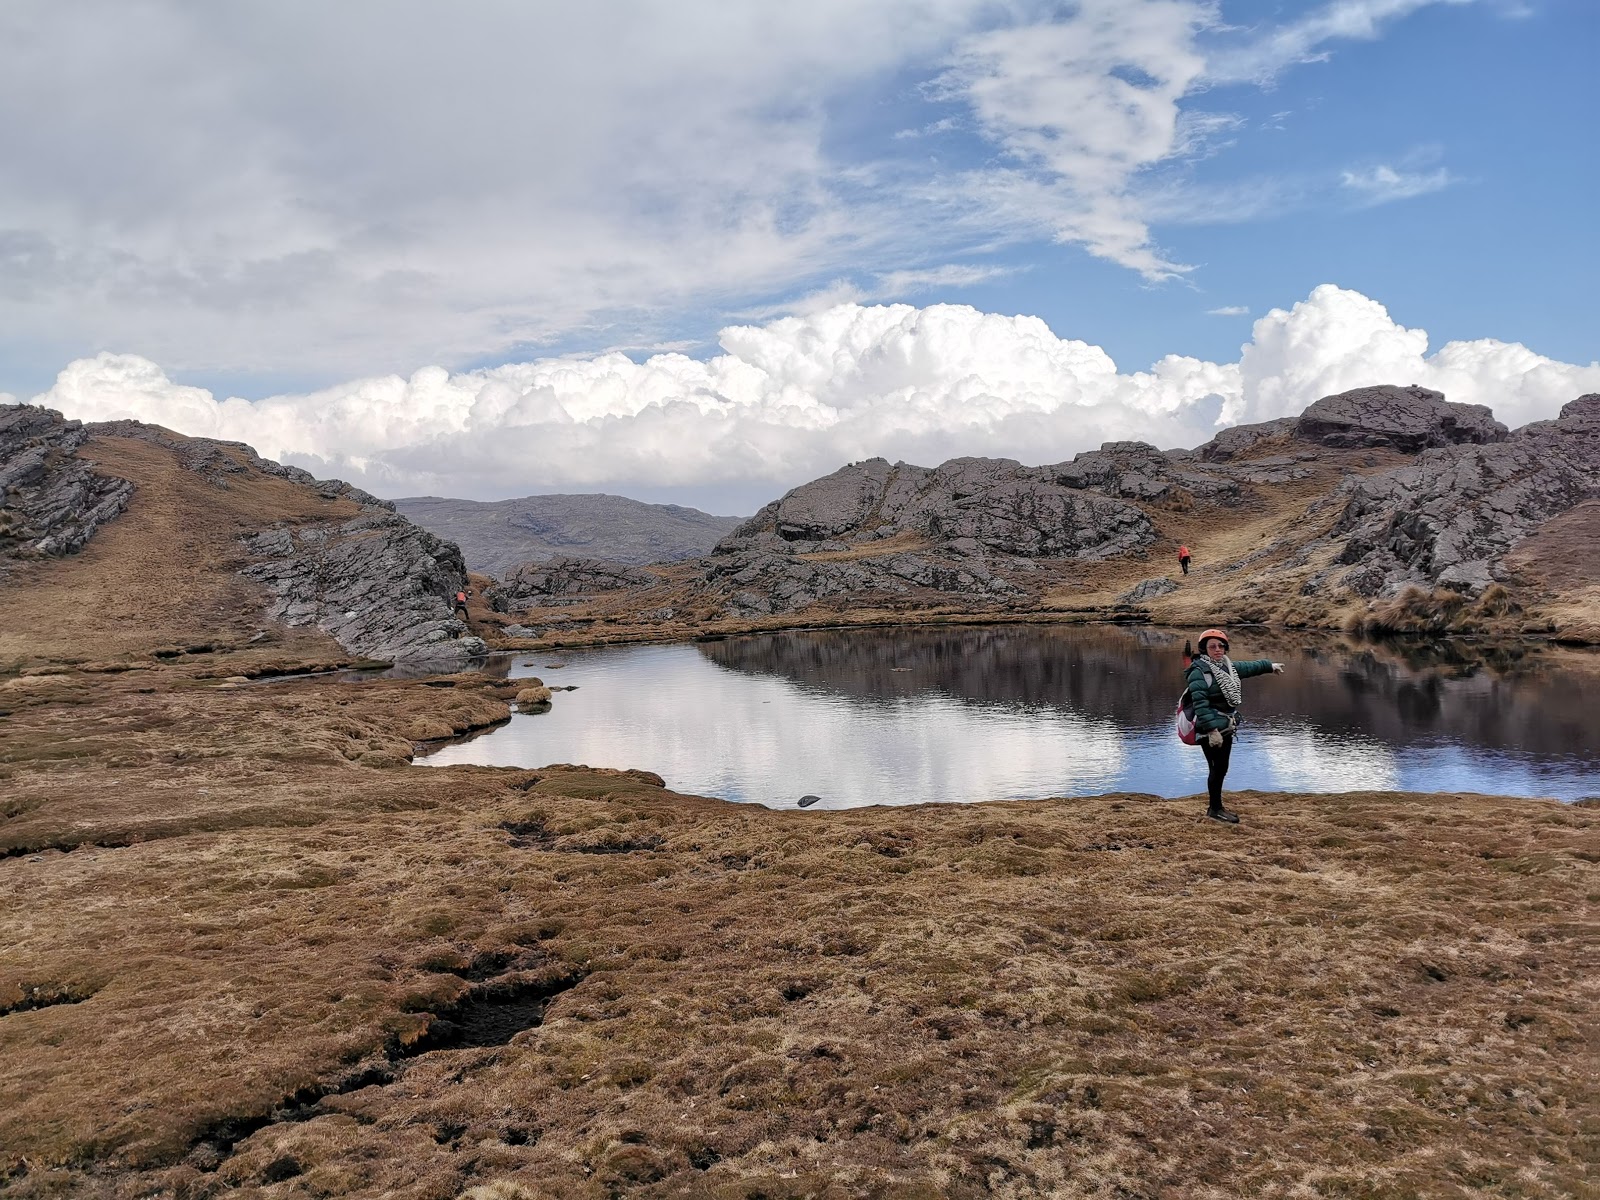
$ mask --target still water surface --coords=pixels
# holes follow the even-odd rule
[[[1171,716],[1181,685],[1182,633],[1150,628],[1001,626],[780,634],[695,644],[575,650],[518,658],[508,673],[579,688],[558,694],[549,713],[517,715],[507,725],[419,760],[429,765],[472,764],[533,767],[560,762],[656,770],[674,790],[789,808],[804,794],[821,796],[817,808],[1044,797],[1128,790],[1177,797],[1203,791],[1205,768],[1200,751],[1177,742]],[[1228,789],[1465,791],[1570,800],[1600,793],[1600,742],[1589,727],[1600,708],[1600,659],[1570,653],[1484,660],[1468,648],[1433,645],[1409,650],[1334,646],[1322,634],[1236,636],[1235,658],[1269,657],[1287,663],[1286,674],[1245,681],[1245,721],[1228,779]]]

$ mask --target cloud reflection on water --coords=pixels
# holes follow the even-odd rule
[[[1170,719],[1182,677],[1176,654],[1182,638],[1165,630],[1003,627],[784,634],[691,645],[569,651],[558,677],[539,658],[516,671],[580,687],[558,696],[550,713],[517,717],[502,730],[437,751],[426,763],[539,766],[558,761],[655,770],[676,790],[786,808],[810,792],[826,807],[1056,796],[1124,791],[1183,797],[1204,790],[1205,763],[1199,751],[1176,741]],[[1230,790],[1461,790],[1574,798],[1594,791],[1600,762],[1584,740],[1573,740],[1570,703],[1595,689],[1590,675],[1529,668],[1495,671],[1448,663],[1415,665],[1371,650],[1302,649],[1259,633],[1248,652],[1289,660],[1289,674],[1246,683],[1246,721],[1228,780]]]

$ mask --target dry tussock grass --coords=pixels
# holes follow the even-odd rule
[[[0,1162],[14,1196],[74,1195],[719,1196],[1561,1196],[1581,1194],[1596,1155],[1594,903],[1600,899],[1600,809],[1464,796],[1242,796],[1243,828],[1202,823],[1199,802],[1122,796],[981,806],[782,813],[671,794],[644,772],[390,768],[418,723],[469,724],[504,714],[504,686],[300,683],[226,689],[166,666],[155,681],[55,674],[50,696],[3,727],[9,846],[78,846],[2,859],[0,1006]],[[410,1053],[452,1007],[492,986],[558,989],[543,1017],[505,1044]]]
[[[1429,591],[1416,587],[1407,588],[1394,598],[1373,604],[1366,612],[1354,616],[1347,625],[1349,631],[1369,636],[1516,633],[1523,610],[1505,587],[1495,583],[1475,597],[1447,589]]]

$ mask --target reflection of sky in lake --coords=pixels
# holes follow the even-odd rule
[[[1008,635],[997,644],[917,645],[900,632],[854,635],[848,643],[829,643],[824,635],[787,635],[784,642],[745,638],[739,645],[627,647],[549,653],[519,662],[512,672],[579,689],[557,693],[550,712],[515,716],[508,726],[431,754],[428,765],[474,764],[535,767],[555,762],[653,769],[675,790],[786,807],[807,793],[822,796],[821,807],[1038,797],[1128,791],[1180,797],[1204,790],[1205,764],[1199,750],[1179,744],[1171,729],[1171,648],[1138,644],[1122,632],[1078,634],[1103,641],[1087,653],[1074,642],[1066,666],[1052,673],[1049,656],[1068,644],[1055,635],[1031,641]],[[1407,698],[1420,686],[1408,674],[1392,696],[1374,698],[1370,682],[1350,684],[1366,707],[1387,705],[1373,729],[1353,728],[1334,699],[1325,715],[1305,710],[1321,684],[1352,676],[1347,666],[1308,657],[1298,665],[1300,693],[1271,692],[1276,679],[1246,683],[1249,721],[1234,754],[1228,789],[1473,791],[1570,799],[1600,791],[1594,753],[1534,753],[1451,740],[1438,724],[1441,703],[1448,716],[1451,683],[1423,680],[1446,700],[1432,702],[1422,717],[1406,718]],[[1481,710],[1483,686],[1471,680],[1462,693],[1463,711]],[[1421,737],[1398,736],[1412,719],[1428,722]],[[1086,675],[1108,691],[1083,692]],[[883,665],[901,655],[916,668]],[[1028,661],[1013,672],[1008,661],[1020,653]]]

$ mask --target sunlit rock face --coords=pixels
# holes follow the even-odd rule
[[[1335,448],[1391,448],[1414,454],[1430,448],[1464,444],[1484,444],[1504,441],[1508,435],[1507,427],[1496,420],[1488,406],[1448,402],[1442,393],[1424,387],[1385,385],[1355,389],[1321,398],[1307,408],[1294,423],[1295,437]]]
[[[1413,463],[1387,473],[1352,480],[1344,486],[1343,511],[1333,533],[1345,540],[1338,561],[1349,568],[1339,581],[1363,596],[1392,595],[1408,585],[1445,586],[1478,593],[1507,574],[1503,559],[1516,544],[1553,519],[1600,495],[1600,394],[1588,394],[1569,403],[1556,420],[1532,423],[1490,444],[1465,444],[1427,450]]]
[[[1117,463],[1069,476],[1070,467],[1027,467],[1007,459],[960,458],[932,469],[871,458],[794,489],[733,531],[717,548],[718,554],[759,549],[783,552],[827,551],[829,541],[857,545],[905,534],[941,544],[967,538],[986,550],[1015,556],[1100,558],[1142,547],[1154,539],[1154,527],[1142,509],[1115,497],[1117,492],[1148,497],[1161,494],[1165,487]],[[1153,455],[1167,465],[1159,452],[1140,443],[1115,443],[1108,447],[1136,446],[1135,458]]]
[[[243,545],[259,560],[241,573],[268,586],[276,598],[268,614],[290,626],[316,625],[349,650],[376,659],[461,661],[485,651],[483,640],[465,635],[466,625],[454,617],[449,597],[466,586],[466,570],[458,549],[383,507],[374,506],[352,520],[291,529],[278,528],[247,538]]]

